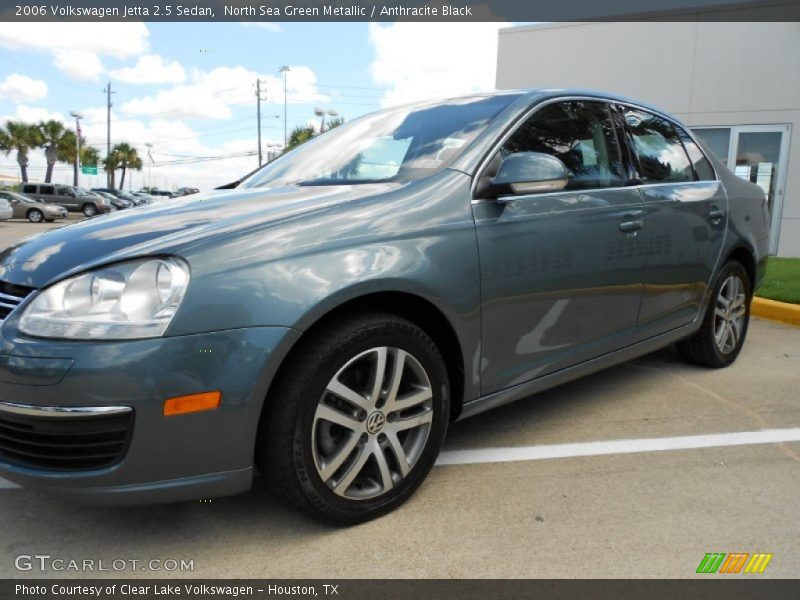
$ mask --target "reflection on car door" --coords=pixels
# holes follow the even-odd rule
[[[643,110],[621,107],[629,140],[637,160],[638,178],[647,216],[647,226],[642,233],[642,241],[646,244],[647,254],[645,285],[639,320],[640,332],[644,338],[690,323],[698,315],[706,289],[721,251],[727,215],[727,198],[721,183],[716,180],[712,167],[692,138],[675,123]]]
[[[645,257],[638,230],[645,225],[644,206],[636,186],[626,186],[629,176],[608,104],[571,101],[543,106],[508,138],[490,164],[488,176],[505,154],[528,151],[548,153],[562,160],[571,174],[567,188],[563,192],[502,197],[496,200],[477,199],[472,201],[480,256],[482,295],[482,319],[481,392],[487,395],[630,344],[637,336],[637,317],[642,291]]]

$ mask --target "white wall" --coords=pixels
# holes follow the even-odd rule
[[[569,23],[508,28],[500,31],[498,54],[497,87],[503,89],[526,87],[573,87],[597,89],[625,95],[658,106],[675,115],[691,126],[709,125],[790,124],[792,128],[778,252],[782,256],[800,256],[800,23],[671,23],[640,22],[636,23]]]

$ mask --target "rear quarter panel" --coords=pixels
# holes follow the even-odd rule
[[[723,258],[740,247],[746,248],[753,253],[756,265],[754,291],[760,285],[764,277],[769,252],[770,230],[770,218],[766,196],[761,188],[756,185],[737,177],[718,161],[714,160],[714,165],[724,186],[728,197],[729,213],[726,238],[722,254]]]

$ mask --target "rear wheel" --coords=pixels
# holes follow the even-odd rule
[[[97,215],[97,207],[93,204],[85,204],[82,208],[83,214],[87,217],[93,217]]]
[[[449,388],[444,363],[437,347],[424,331],[404,319],[386,314],[374,314],[354,318],[324,329],[305,342],[283,369],[267,401],[269,405],[262,423],[257,461],[273,492],[307,514],[328,522],[351,524],[374,518],[394,509],[409,498],[430,471],[439,452],[447,428],[449,412]]]
[[[28,220],[33,223],[40,223],[44,220],[44,216],[42,212],[38,209],[32,209],[28,211],[27,216]]]
[[[731,261],[724,266],[719,275],[701,327],[694,336],[677,344],[680,353],[688,362],[714,368],[726,367],[736,359],[744,343],[749,323],[751,295],[751,282],[745,269],[739,262]]]

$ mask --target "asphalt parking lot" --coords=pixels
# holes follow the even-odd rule
[[[59,219],[51,223],[31,223],[25,219],[12,219],[5,221],[0,221],[0,249],[4,249],[9,245],[21,239],[49,229],[63,226],[67,224],[80,221],[85,219],[81,213],[68,213],[67,219]]]
[[[665,350],[451,426],[444,456],[465,464],[437,466],[415,497],[394,514],[360,526],[341,529],[318,524],[273,501],[259,480],[254,490],[241,496],[177,505],[128,508],[99,508],[70,505],[0,481],[0,577],[64,576],[63,571],[18,571],[14,565],[17,555],[44,555],[71,560],[193,560],[192,572],[88,571],[83,576],[320,578],[401,577],[513,577],[690,578],[707,552],[766,552],[774,555],[763,575],[703,575],[707,577],[797,577],[800,571],[797,541],[800,537],[800,441],[745,444],[737,433],[800,429],[800,329],[754,318],[741,358],[726,370],[707,370],[683,364],[672,350]],[[21,236],[48,226],[0,222],[0,248]],[[680,440],[672,450],[648,451],[648,440]],[[614,445],[586,443],[624,441],[625,453],[613,452]],[[690,441],[714,434],[710,448]],[[461,451],[503,448],[503,452],[465,454]],[[562,450],[560,458],[548,457],[553,446]],[[485,462],[491,456],[503,462]]]

